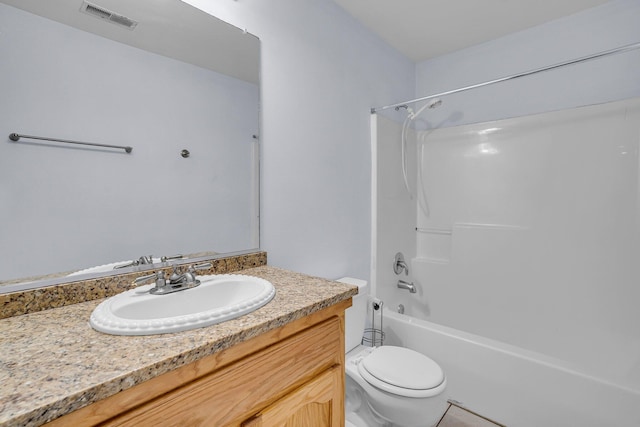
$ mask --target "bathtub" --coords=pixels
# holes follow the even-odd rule
[[[439,363],[447,375],[448,385],[446,392],[448,398],[479,414],[511,427],[625,427],[640,426],[640,391],[609,382],[589,375],[574,368],[564,361],[518,347],[482,337],[389,310],[384,313],[385,345],[401,345],[425,354]]]

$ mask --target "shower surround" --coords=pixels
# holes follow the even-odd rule
[[[410,198],[402,182],[400,150],[400,124],[377,115],[371,116],[374,142],[374,291],[389,312],[402,304],[407,315],[390,315],[386,325],[388,338],[423,352],[442,364],[452,380],[449,390],[451,399],[463,400],[471,409],[512,426],[571,425],[579,418],[581,426],[602,425],[603,420],[616,420],[615,425],[639,425],[640,419],[630,408],[640,403],[640,310],[636,309],[640,296],[638,263],[640,246],[639,181],[640,97],[627,100],[444,129],[411,132],[408,143],[409,179],[414,196]],[[402,251],[409,261],[409,275],[395,276],[392,267],[395,252]],[[398,279],[414,282],[418,293],[411,294],[396,287]],[[532,405],[553,415],[555,421],[528,413]],[[621,409],[613,419],[601,415],[617,406]],[[487,383],[471,385],[481,379]],[[461,352],[468,357],[456,357]]]

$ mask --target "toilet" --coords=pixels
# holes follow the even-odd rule
[[[346,374],[345,399],[346,427],[386,427],[390,426],[405,427],[431,427],[436,425],[446,410],[447,402],[443,392],[446,387],[446,377],[438,364],[423,354],[406,348],[394,346],[367,347],[361,344],[367,316],[367,306],[369,299],[367,281],[345,277],[337,281],[358,286],[359,294],[353,297],[353,306],[346,310],[345,323],[345,370]]]

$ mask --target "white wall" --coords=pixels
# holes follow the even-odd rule
[[[258,36],[262,42],[262,86],[263,104],[261,245],[269,254],[269,264],[328,277],[337,277],[345,274],[365,278],[369,275],[370,241],[370,174],[369,108],[409,99],[420,95],[501,76],[636,41],[637,1],[615,2],[599,10],[590,11],[481,46],[454,53],[414,66],[405,58],[384,44],[329,0],[296,1],[292,0],[261,1],[257,0],[223,1],[187,0],[192,4]],[[526,97],[511,97],[508,89],[503,103],[492,91],[488,101],[447,102],[428,119],[437,124],[457,111],[464,116],[454,124],[531,112]],[[612,92],[604,83],[592,90],[609,95],[621,92],[626,96],[639,85],[634,73],[603,79],[621,86]],[[564,102],[566,77],[553,87],[560,87],[559,96],[550,98],[559,109],[558,101]],[[528,81],[521,90],[535,95],[540,91]],[[623,73],[629,62],[615,68]],[[583,78],[602,72],[597,68]],[[573,94],[582,101],[580,90]],[[546,102],[536,108],[547,109]]]
[[[346,275],[368,279],[370,266],[370,183],[371,163],[369,125],[371,107],[413,97],[415,65],[370,33],[330,0],[243,0],[237,1],[189,0],[188,2],[258,36],[262,43],[262,162],[261,247],[268,251],[269,264],[330,278]]]
[[[582,12],[491,41],[417,64],[416,71],[416,96],[425,96],[535,69],[640,41],[640,3],[636,0],[617,0]],[[640,50],[567,67],[445,97],[442,106],[436,110],[430,110],[422,115],[421,127],[451,126],[517,116],[632,97],[640,95],[640,79],[637,74],[640,67]]]
[[[207,251],[230,252],[255,246],[255,199],[251,197],[255,168],[252,157],[256,145],[251,135],[258,134],[259,90],[255,85],[115,42],[0,4],[0,56],[0,94],[0,129],[4,140],[0,145],[0,236],[1,279],[77,269],[149,255],[159,256]],[[96,150],[52,143],[36,144],[26,139],[14,144],[7,137],[10,132],[134,147],[131,155],[117,150]],[[185,160],[179,155],[182,148],[190,149],[191,157]]]

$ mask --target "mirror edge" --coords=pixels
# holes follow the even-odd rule
[[[205,261],[210,261],[253,254],[262,252],[260,248],[255,248],[232,252],[216,254],[212,254],[157,263],[140,265],[122,268],[116,271],[112,270],[100,272],[82,274],[71,276],[67,275],[59,277],[0,285],[0,295],[36,290],[37,289],[55,286],[59,286],[73,283],[119,276],[135,273],[142,273],[168,267],[199,263]]]

